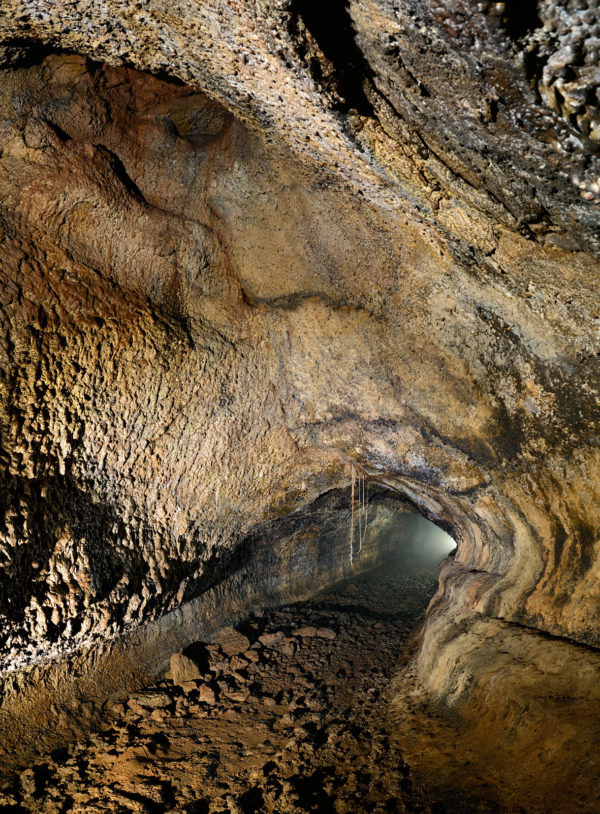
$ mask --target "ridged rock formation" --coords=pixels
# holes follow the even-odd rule
[[[348,488],[353,475],[387,488],[454,535],[459,550],[444,568],[420,655],[420,680],[432,694],[458,706],[491,678],[489,648],[517,665],[538,647],[537,664],[558,659],[567,672],[575,651],[598,677],[600,585],[600,386],[598,81],[596,4],[545,3],[523,16],[510,4],[359,0],[318,5],[310,0],[211,1],[5,0],[0,11],[3,68],[0,86],[0,465],[0,617],[2,669],[9,672],[145,623],[202,593],[222,552],[235,549],[257,528],[309,505],[329,489]]]

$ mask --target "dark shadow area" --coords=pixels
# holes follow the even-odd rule
[[[330,0],[326,3],[321,3],[316,0],[295,0],[292,6],[292,14],[294,33],[298,35],[297,19],[300,18],[318,45],[330,65],[321,66],[307,43],[300,47],[301,55],[306,59],[316,82],[334,85],[336,94],[340,99],[337,109],[344,113],[353,108],[363,115],[373,115],[372,108],[362,87],[363,83],[370,73],[369,67],[355,41],[355,33],[349,12],[347,0]]]
[[[503,25],[507,33],[513,41],[520,41],[537,28],[543,25],[539,16],[537,0],[507,0],[502,18]]]
[[[0,45],[0,67],[23,68],[33,67],[39,65],[44,59],[56,50],[48,45],[34,39],[15,38],[9,42]]]

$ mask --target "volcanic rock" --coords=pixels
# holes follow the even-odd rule
[[[247,637],[240,633],[232,627],[226,627],[217,632],[213,638],[213,643],[218,645],[222,653],[229,657],[232,657],[241,654],[249,648],[250,642]]]
[[[552,698],[579,712],[575,752],[592,740],[597,709],[600,582],[600,135],[597,2],[540,1],[523,10],[511,3],[359,0],[317,7],[311,2],[180,0],[171,10],[161,2],[5,0],[0,9],[0,723],[2,764],[73,736],[120,687],[134,691],[176,651],[268,602],[299,598],[374,563],[384,523],[372,494],[383,491],[453,533],[458,551],[443,564],[415,663],[415,692],[460,714],[484,743],[473,755],[496,754],[495,716],[515,727],[515,752],[530,737],[515,697],[544,730],[571,732]],[[248,637],[225,627],[209,652],[214,673],[230,669],[229,658],[251,651]],[[261,652],[275,661],[286,634],[268,630]],[[133,715],[153,708],[137,696],[128,701]],[[331,623],[307,618],[302,627]]]
[[[170,671],[171,677],[174,683],[180,684],[197,680],[202,678],[203,674],[197,664],[190,658],[182,653],[176,653],[171,656],[170,665]]]

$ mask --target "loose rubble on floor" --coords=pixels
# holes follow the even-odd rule
[[[320,595],[317,599],[285,607],[221,630],[210,643],[198,643],[172,656],[170,670],[164,680],[108,709],[102,728],[82,741],[58,750],[19,774],[0,792],[0,811],[53,813],[64,812],[184,812],[188,814],[249,814],[261,812],[364,812],[445,811],[443,805],[426,802],[387,727],[388,694],[392,677],[411,652],[410,635],[435,589],[436,577],[432,572],[384,568]]]

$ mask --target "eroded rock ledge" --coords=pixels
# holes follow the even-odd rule
[[[453,635],[455,619],[492,619],[491,638],[509,622],[596,648],[600,643],[598,620],[599,440],[598,185],[593,78],[581,60],[560,81],[586,84],[585,99],[572,114],[547,88],[558,86],[549,69],[533,74],[526,58],[536,41],[549,66],[556,43],[533,18],[531,30],[517,32],[509,19],[463,3],[462,12],[443,3],[350,2],[321,17],[311,3],[55,2],[4,2],[0,15],[4,65],[0,90],[1,373],[0,394],[2,537],[0,560],[3,671],[117,634],[181,605],[200,593],[218,554],[238,545],[254,528],[306,506],[330,489],[347,487],[353,470],[400,495],[428,517],[454,532],[459,551],[442,576],[423,651],[425,660]],[[422,675],[441,696],[457,698],[456,685],[425,669]],[[469,674],[488,669],[474,649]]]

